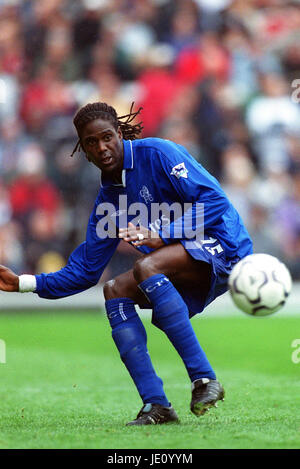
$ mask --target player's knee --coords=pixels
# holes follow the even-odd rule
[[[149,255],[138,259],[135,263],[134,267],[133,268],[133,273],[135,280],[139,283],[140,283],[145,280],[151,276],[161,272],[161,267],[153,257]]]
[[[118,286],[116,280],[112,279],[114,280],[110,280],[105,283],[103,288],[103,292],[105,300],[114,299],[112,298],[117,298],[121,295],[119,295]]]
[[[104,296],[105,300],[108,300],[116,298],[130,298],[135,300],[135,289],[130,282],[126,281],[123,277],[118,277],[108,281],[104,284],[103,291]]]

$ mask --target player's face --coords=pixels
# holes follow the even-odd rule
[[[123,149],[122,134],[120,128],[116,131],[111,122],[107,120],[97,119],[86,124],[81,133],[80,140],[83,148],[89,160],[103,172],[111,174],[116,174],[122,170],[123,166]]]

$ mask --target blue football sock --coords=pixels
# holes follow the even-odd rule
[[[149,300],[153,307],[153,313],[155,324],[164,331],[184,362],[186,368],[191,381],[202,378],[216,379],[216,376],[203,350],[200,345],[190,322],[188,308],[181,296],[168,278],[162,274],[156,274],[143,281],[139,286]]]
[[[169,406],[170,404],[163,390],[163,382],[156,374],[152,364],[150,356],[147,349],[147,338],[146,331],[135,309],[134,302],[128,298],[114,298],[106,301],[105,305],[109,321],[112,328],[112,337],[119,351],[121,358],[130,374],[136,386],[144,404],[149,403],[156,403],[165,406]]]

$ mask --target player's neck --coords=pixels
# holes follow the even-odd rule
[[[114,184],[122,184],[122,168],[121,170],[110,172],[106,172],[102,171],[102,180],[107,181],[109,181]]]

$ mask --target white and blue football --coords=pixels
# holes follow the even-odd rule
[[[251,315],[258,316],[264,316],[272,314],[281,309],[284,305],[291,291],[292,285],[292,281],[290,273],[286,266],[280,260],[273,256],[266,254],[252,254],[244,258],[235,265],[229,277],[229,287],[232,298],[236,306],[244,312]]]

